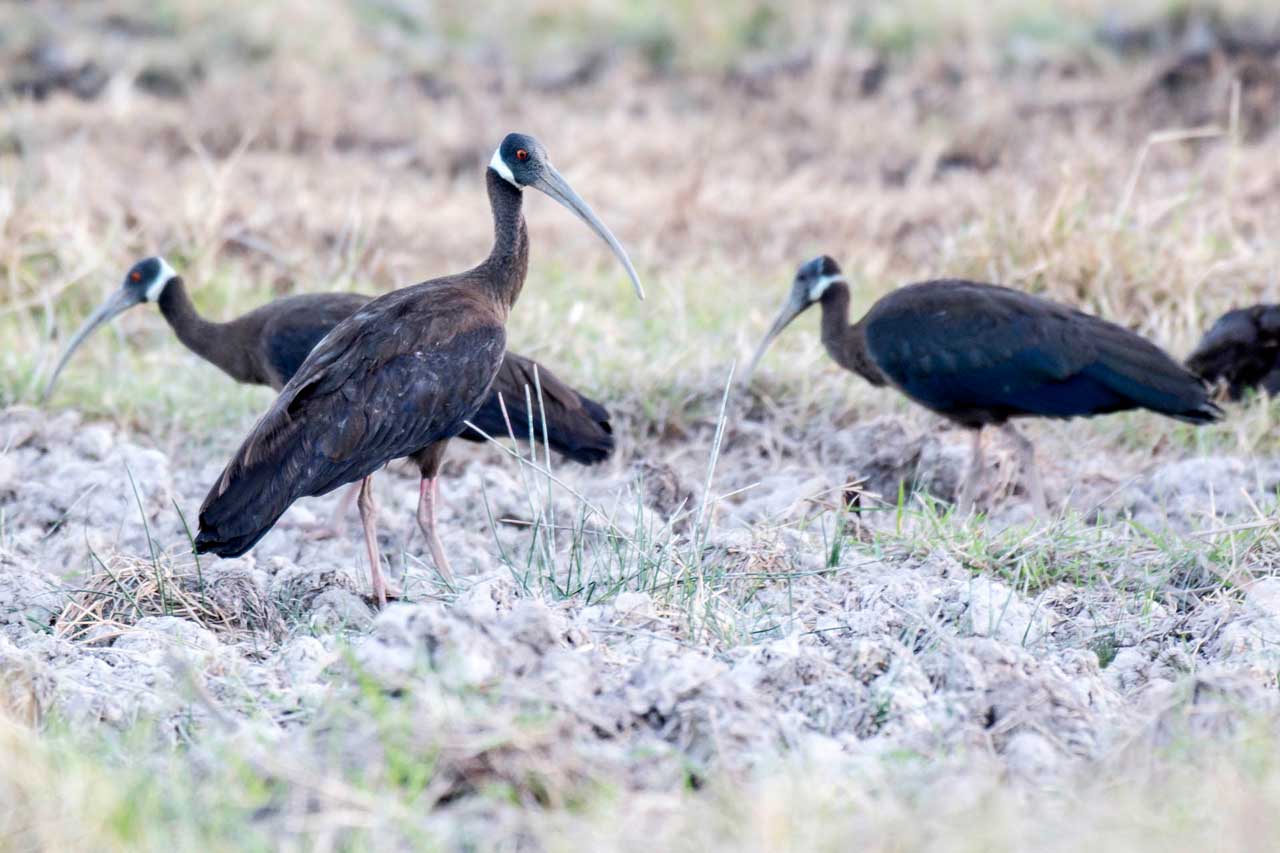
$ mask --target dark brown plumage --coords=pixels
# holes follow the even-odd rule
[[[800,267],[787,304],[758,350],[753,368],[771,341],[791,320],[814,302],[822,303],[822,340],[834,360],[876,385],[892,385],[912,400],[975,432],[973,462],[960,496],[961,507],[968,507],[982,469],[981,427],[993,425],[1002,427],[1017,444],[1037,508],[1045,505],[1030,443],[1008,423],[1014,417],[1072,418],[1142,408],[1192,423],[1206,423],[1222,415],[1209,397],[1206,384],[1144,338],[1116,324],[1026,293],[999,286],[960,280],[939,280],[905,286],[880,299],[859,322],[849,325],[849,288],[836,262],[825,255]]]
[[[235,557],[253,547],[298,497],[324,494],[345,483],[362,482],[360,505],[375,596],[385,602],[368,477],[392,459],[412,456],[423,472],[421,518],[438,571],[453,580],[434,523],[435,475],[446,444],[481,407],[499,371],[505,351],[505,323],[523,285],[528,266],[528,236],[522,212],[523,187],[537,187],[570,208],[612,246],[640,293],[638,280],[619,244],[547,161],[542,146],[530,137],[511,133],[497,149],[486,175],[496,237],[489,258],[470,271],[417,284],[374,299],[341,322],[315,347],[243,443],[201,506],[196,551]]]
[[[406,288],[376,299],[339,325],[315,349],[245,441],[202,504],[196,550],[234,557],[250,549],[299,497],[325,494],[344,484],[361,481],[393,459],[413,456],[426,480],[434,480],[445,442],[457,435],[485,399],[504,355],[506,317],[523,281],[528,244],[520,222],[519,252],[490,266],[490,260],[473,271]]]
[[[600,403],[580,393],[534,360],[507,352],[490,394],[481,408],[470,420],[482,433],[468,426],[457,438],[474,442],[486,442],[485,434],[496,437],[509,435],[507,419],[516,439],[527,439],[531,422],[535,442],[543,439],[543,417],[546,421],[547,441],[552,449],[579,464],[591,465],[604,461],[612,454],[615,444],[608,410]],[[533,402],[532,411],[527,404],[527,399]]]
[[[1251,389],[1259,388],[1272,396],[1280,394],[1280,305],[1261,304],[1228,312],[1216,321],[1204,336],[1186,362],[1188,368],[1211,383],[1225,382],[1231,399],[1239,400]]]

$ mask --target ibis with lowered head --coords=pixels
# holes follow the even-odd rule
[[[1047,511],[1031,443],[1010,422],[1017,417],[1074,418],[1141,408],[1198,425],[1221,417],[1205,383],[1148,340],[1123,327],[1045,299],[1005,287],[963,280],[937,280],[904,286],[879,299],[857,323],[849,323],[850,289],[835,260],[823,255],[799,267],[789,297],[756,352],[748,377],[778,333],[812,304],[821,304],[821,336],[824,347],[835,362],[877,386],[891,385],[907,397],[973,432],[972,459],[958,499],[960,511],[968,512],[983,471],[982,428],[997,425],[1014,441],[1037,512]]]

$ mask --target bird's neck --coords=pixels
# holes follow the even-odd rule
[[[213,364],[238,381],[247,382],[257,381],[245,355],[232,336],[228,335],[226,324],[208,321],[198,313],[190,298],[183,280],[179,277],[171,280],[164,288],[156,302],[160,311],[179,339],[187,348],[205,360]]]
[[[879,371],[871,361],[867,351],[861,322],[851,326],[849,322],[850,292],[846,282],[837,281],[828,286],[821,298],[821,340],[830,357],[839,365],[858,374],[874,384],[883,384]]]
[[[486,278],[491,282],[497,299],[509,310],[520,294],[527,273],[529,242],[527,229],[522,210],[523,192],[501,177],[491,168],[486,173],[487,186],[494,222],[494,245],[484,265],[489,274]]]

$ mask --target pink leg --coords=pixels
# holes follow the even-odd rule
[[[982,428],[972,430],[972,446],[969,466],[957,500],[956,515],[961,518],[968,516],[973,511],[975,500],[984,469],[984,456],[982,440]]]
[[[1027,478],[1027,485],[1035,513],[1040,518],[1048,518],[1049,514],[1047,501],[1036,462],[1033,443],[1014,427],[1009,421],[1003,426],[1003,430],[1015,444],[1021,471]]]
[[[380,555],[377,543],[375,522],[376,518],[376,507],[374,503],[371,486],[371,476],[363,479],[360,484],[358,505],[364,530],[365,541],[370,567],[370,574],[373,593],[379,607],[385,607],[387,600],[387,593],[380,567]]]
[[[437,532],[435,507],[438,500],[438,479],[423,477],[420,483],[420,496],[417,514],[418,523],[424,534],[437,571],[451,587],[455,585],[455,579]]]

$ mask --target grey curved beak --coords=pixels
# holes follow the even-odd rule
[[[541,176],[531,185],[545,193],[573,212],[581,219],[599,236],[605,241],[622,264],[631,280],[638,298],[643,301],[645,294],[638,276],[625,250],[609,230],[598,218],[587,204],[570,186],[567,182],[550,164],[546,164]]]
[[[773,341],[807,306],[795,299],[789,298],[775,319],[769,330],[759,345],[743,377],[744,386],[749,383],[758,364]]]
[[[63,353],[45,387],[40,399],[42,403],[48,399],[61,372],[73,354],[98,327],[142,301],[139,297],[127,290],[121,289],[109,296],[102,304],[84,323],[74,335]]]

